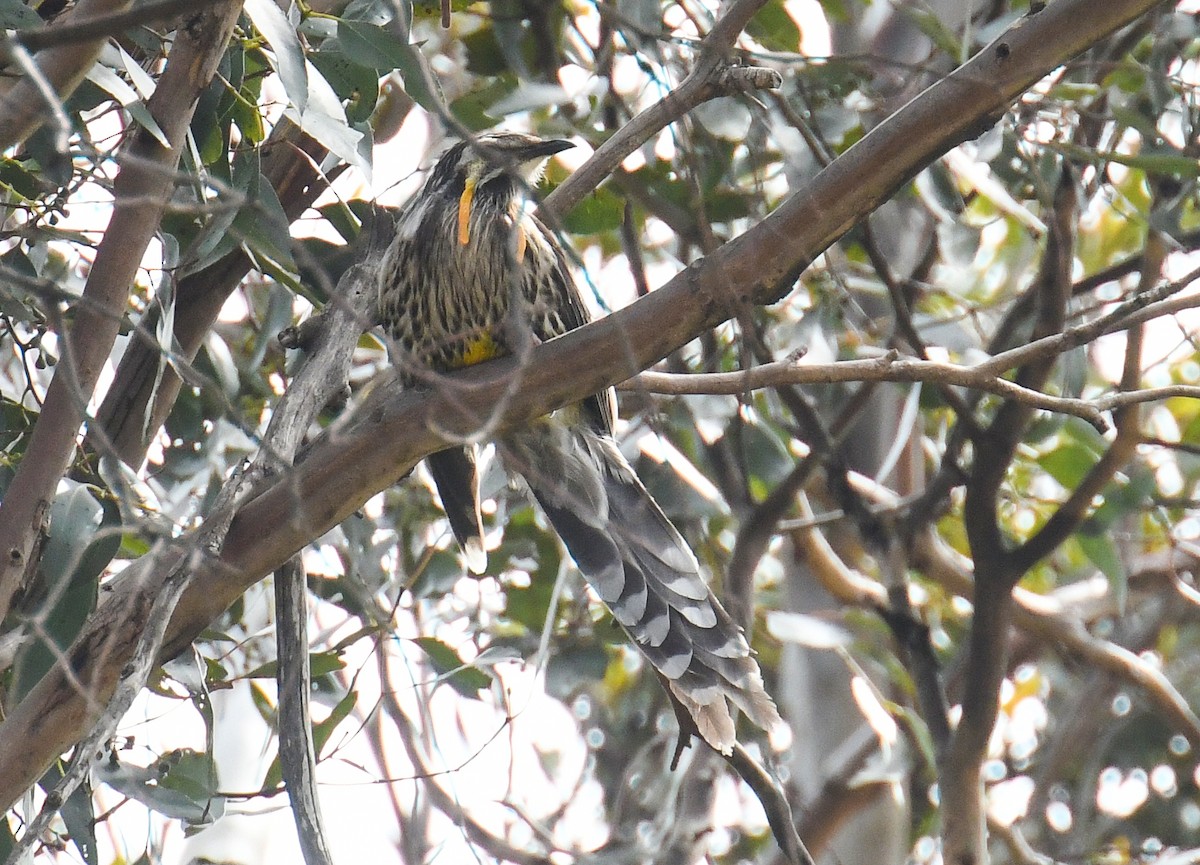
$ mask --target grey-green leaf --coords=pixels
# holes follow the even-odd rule
[[[259,33],[266,39],[273,52],[276,70],[292,105],[302,114],[306,107],[309,93],[307,68],[303,49],[295,31],[286,14],[271,0],[246,0],[244,8]]]

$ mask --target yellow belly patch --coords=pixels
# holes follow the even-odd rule
[[[501,354],[500,347],[490,333],[484,333],[467,341],[459,357],[456,366],[461,367],[467,367],[493,359]]]

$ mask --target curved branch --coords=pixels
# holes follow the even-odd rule
[[[990,372],[981,371],[979,365],[969,367],[901,357],[893,350],[877,358],[808,365],[788,360],[749,369],[743,372],[688,374],[644,372],[621,386],[627,389],[637,389],[666,394],[740,394],[751,390],[788,384],[808,384],[859,381],[926,382],[971,388],[999,395],[1027,406],[1080,417],[1102,432],[1108,427],[1096,402],[1087,400],[1057,397],[1023,386]]]

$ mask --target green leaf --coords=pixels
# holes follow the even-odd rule
[[[305,110],[301,113],[291,106],[285,111],[285,115],[307,133],[344,161],[357,167],[369,178],[371,173],[370,153],[362,150],[364,134],[350,125],[338,95],[316,67],[309,63],[308,70],[309,95]]]
[[[395,68],[408,59],[409,53],[414,46],[405,42],[395,33],[387,27],[359,20],[351,20],[343,18],[339,20],[337,28],[337,39],[346,55],[356,63],[378,69],[388,69]]]
[[[511,568],[523,569],[529,573],[529,584],[523,588],[509,587],[506,591],[506,616],[534,633],[540,633],[546,621],[562,556],[562,548],[555,537],[537,526],[532,508],[523,507],[509,513],[501,547],[489,555],[489,560],[495,562],[497,570]]]
[[[497,125],[501,119],[488,113],[486,108],[496,102],[497,94],[511,89],[516,84],[510,77],[500,76],[489,82],[487,86],[477,89],[454,100],[449,107],[452,114],[458,121],[472,131],[481,131]]]
[[[33,8],[21,0],[0,0],[0,27],[7,30],[39,30],[45,27],[45,23]]]
[[[120,545],[120,515],[113,502],[100,503],[87,486],[67,481],[69,487],[55,497],[50,510],[50,527],[36,580],[26,601],[25,615],[35,617],[42,623],[36,635],[23,644],[14,663],[12,693],[16,699],[27,694],[71,644],[96,605],[100,575]]]
[[[1128,594],[1128,575],[1118,553],[1116,545],[1109,533],[1105,531],[1103,526],[1090,520],[1075,536],[1080,548],[1091,562],[1105,575],[1117,606],[1118,615],[1123,615]]]
[[[491,680],[489,676],[477,668],[463,661],[457,653],[448,645],[433,637],[420,637],[413,640],[426,654],[434,670],[438,675],[439,680],[445,680],[461,695],[468,698],[479,699],[482,692],[490,686]]]
[[[1105,490],[1103,496],[1103,504],[1095,510],[1091,517],[1091,521],[1106,530],[1122,517],[1135,517],[1144,513],[1150,508],[1151,499],[1157,491],[1157,482],[1154,470],[1143,463],[1136,462],[1129,465],[1126,470],[1127,480],[1110,483]]]
[[[1076,488],[1102,454],[1103,443],[1077,438],[1071,426],[1064,426],[1060,432],[1058,446],[1037,458],[1038,465],[1063,487],[1068,490]]]
[[[419,47],[405,41],[391,29],[364,21],[345,18],[338,21],[337,38],[345,54],[355,62],[378,69],[395,69],[401,76],[407,93],[422,107],[435,114],[440,112],[444,99],[436,80],[428,74]]]
[[[463,37],[461,41],[467,55],[467,70],[476,75],[485,76],[493,76],[508,72],[509,68],[493,27],[485,26]]]
[[[256,28],[271,46],[274,55],[275,67],[291,104],[303,115],[307,104],[309,91],[307,69],[303,48],[295,31],[287,16],[273,0],[246,0],[244,8]]]
[[[339,701],[324,720],[313,725],[313,737],[314,751],[319,760],[325,746],[336,727],[352,712],[357,702],[358,692],[350,689]],[[262,789],[274,789],[282,785],[282,772],[279,758],[277,754],[265,774]]]
[[[395,20],[398,11],[402,14],[402,21],[412,18],[410,12],[405,12],[403,7],[409,5],[395,0],[351,0],[344,8],[342,15],[345,19],[364,22],[378,25],[382,25]]]
[[[770,51],[795,52],[799,50],[801,35],[800,29],[779,0],[771,0],[755,14],[746,27],[746,32]]]
[[[36,163],[25,164],[25,162],[6,157],[0,160],[0,187],[6,187],[22,199],[28,201],[33,200],[50,190],[36,171],[31,170],[31,167],[36,168]],[[19,247],[15,247],[4,254],[3,261],[11,266],[10,257],[15,249],[19,251]],[[31,264],[29,269],[21,271],[27,275],[36,277],[38,274]],[[22,251],[19,255],[28,262],[27,257]]]
[[[958,35],[948,27],[946,21],[933,11],[924,8],[912,6],[905,6],[902,11],[934,44],[954,60],[962,59],[964,55],[963,48]]]
[[[254,200],[239,211],[232,224],[231,229],[256,260],[265,259],[295,274],[296,265],[292,252],[292,243],[288,220],[276,193],[268,180],[260,176],[254,186]]]
[[[141,767],[118,761],[115,756],[99,762],[94,770],[96,777],[118,792],[140,802],[150,809],[171,818],[184,820],[194,825],[209,824],[224,814],[225,800],[217,794],[210,756],[185,749],[168,753],[149,767]]]
[[[361,221],[352,208],[342,201],[338,201],[316,208],[322,217],[335,229],[348,246],[354,242],[358,236],[362,225]]]
[[[357,702],[358,692],[351,689],[333,708],[328,716],[322,721],[314,725],[313,729],[314,751],[319,757],[332,733],[340,723],[348,717],[353,710]]]
[[[87,74],[87,79],[98,86],[129,112],[130,116],[144,128],[163,146],[169,148],[170,142],[146,107],[139,94],[110,68],[100,63],[96,63],[91,66]]]
[[[624,199],[606,187],[600,187],[584,198],[567,216],[563,221],[563,228],[570,233],[584,235],[601,233],[614,230],[620,227],[624,218]]]
[[[310,61],[321,73],[333,89],[345,102],[346,115],[349,122],[365,122],[371,117],[379,98],[379,70],[351,59],[339,51],[321,51],[310,54]]]
[[[315,678],[331,674],[344,669],[346,665],[340,656],[341,652],[331,651],[309,653],[310,674],[311,678]],[[277,677],[278,665],[276,661],[269,661],[238,677],[240,679],[268,679]]]

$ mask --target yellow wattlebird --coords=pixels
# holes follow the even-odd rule
[[[782,725],[744,636],[710,590],[688,545],[649,495],[613,439],[614,395],[609,390],[502,436],[499,447],[507,470],[521,475],[590,585],[655,669],[707,744],[727,755],[735,744],[734,705],[764,730]],[[411,382],[511,353],[520,339],[545,341],[585,324],[589,317],[556,238],[529,210],[526,192],[540,177],[546,158],[573,145],[517,133],[497,132],[453,145],[439,160],[421,191],[399,212],[395,237],[382,259],[376,314],[391,340],[393,355],[404,377]],[[474,457],[470,449],[455,446],[427,459],[454,533],[473,572],[486,569]]]

